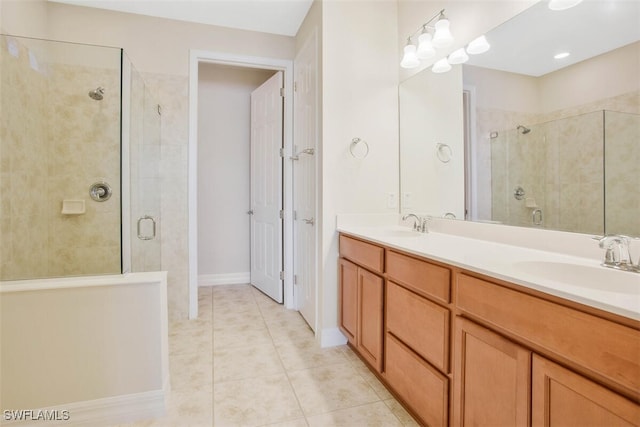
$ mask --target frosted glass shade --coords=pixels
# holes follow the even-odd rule
[[[477,54],[481,54],[486,52],[490,49],[490,45],[486,39],[487,38],[483,35],[471,41],[467,47],[466,52],[473,55]]]
[[[448,19],[442,18],[436,22],[435,27],[435,31],[432,42],[435,48],[444,48],[448,47],[453,43],[454,39],[449,29],[450,23]]]
[[[400,65],[402,68],[406,68],[408,69],[417,67],[421,63],[417,56],[416,51],[416,46],[412,44],[407,44],[404,48],[404,54]]]
[[[424,32],[419,36],[418,40],[417,57],[420,59],[428,59],[434,57],[436,53],[432,43],[432,36],[428,32]]]
[[[432,72],[435,73],[444,73],[450,71],[452,67],[451,66],[448,61],[447,58],[443,58],[435,63],[432,68]]]
[[[460,48],[451,53],[448,58],[448,63],[452,65],[461,64],[466,62],[470,59],[466,52],[464,48]]]

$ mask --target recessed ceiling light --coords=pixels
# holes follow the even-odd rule
[[[568,52],[563,52],[555,55],[554,56],[555,59],[562,59],[567,57],[571,54]]]

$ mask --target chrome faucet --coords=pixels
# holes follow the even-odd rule
[[[599,242],[599,247],[605,249],[604,259],[601,265],[606,267],[640,273],[640,267],[638,264],[634,264],[631,258],[629,248],[629,237],[622,235],[607,235],[593,238]]]
[[[427,222],[430,218],[428,217],[424,217],[422,218],[412,213],[403,216],[402,219],[404,221],[411,217],[415,218],[414,219],[414,223],[413,228],[416,231],[424,233],[428,233]]]

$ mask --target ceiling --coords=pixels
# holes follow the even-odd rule
[[[640,0],[586,0],[572,8],[561,11],[552,11],[547,6],[548,1],[542,1],[489,32],[485,35],[492,48],[482,55],[471,55],[468,64],[538,77],[576,63],[640,40]],[[553,59],[554,55],[561,52],[569,52],[570,56],[561,60]]]
[[[166,18],[211,25],[290,36],[295,36],[311,5],[313,0],[48,0],[54,2],[105,9],[116,11]]]

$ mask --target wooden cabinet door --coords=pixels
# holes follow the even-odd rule
[[[345,335],[350,343],[355,346],[357,345],[358,306],[358,267],[354,264],[342,258],[339,261],[339,300],[340,304],[339,311],[339,325],[340,329]]]
[[[456,339],[454,353],[455,357],[454,396],[454,426],[528,426],[530,421],[531,359],[531,352],[508,340],[466,319],[458,317],[455,323]]]
[[[358,292],[359,312],[358,335],[358,348],[361,354],[378,372],[382,372],[383,312],[383,301],[384,283],[382,278],[366,270],[358,268]]]
[[[640,426],[640,406],[610,390],[603,387],[573,372],[539,356],[534,355],[533,362],[533,371],[532,422],[533,426],[568,426],[595,427]]]

